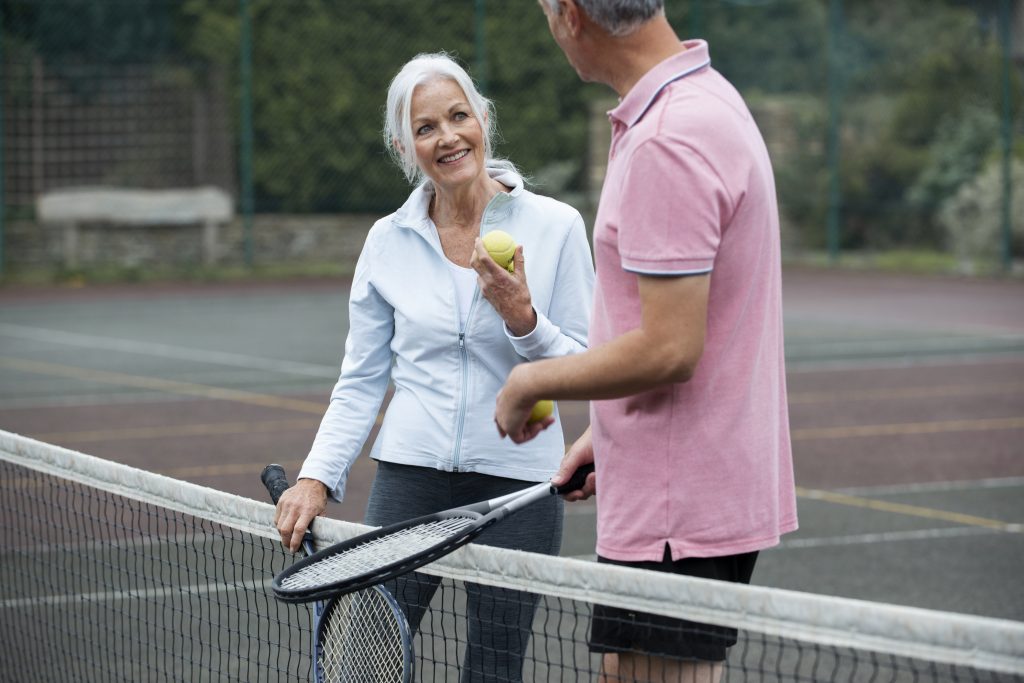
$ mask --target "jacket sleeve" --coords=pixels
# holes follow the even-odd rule
[[[319,480],[326,485],[332,498],[342,501],[349,471],[361,451],[374,425],[389,382],[392,359],[391,342],[394,332],[394,309],[374,287],[370,279],[371,265],[375,259],[371,234],[357,262],[349,302],[349,329],[339,378],[332,392],[329,404],[299,477]]]
[[[572,354],[586,350],[591,309],[593,304],[594,270],[590,249],[582,217],[576,212],[575,218],[565,237],[556,266],[556,275],[550,303],[546,316],[537,309],[537,324],[531,332],[522,337],[513,337],[506,326],[505,332],[518,354],[529,360],[535,360]]]

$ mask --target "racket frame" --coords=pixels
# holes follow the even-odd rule
[[[380,585],[373,585],[364,590],[373,592],[388,605],[393,619],[398,629],[402,646],[402,683],[408,683],[413,680],[415,663],[413,658],[412,633],[405,615],[396,599],[387,589]],[[325,632],[331,625],[332,616],[343,600],[354,598],[351,594],[335,594],[329,601],[314,603],[321,608],[316,618],[314,633],[314,647],[313,658],[315,683],[334,683],[325,678],[323,668]]]
[[[426,515],[387,526],[362,534],[319,551],[297,562],[276,575],[272,582],[272,589],[278,599],[287,603],[301,603],[314,601],[366,588],[413,571],[440,558],[469,543],[488,528],[520,509],[549,496],[580,489],[594,466],[589,465],[580,468],[566,484],[558,488],[549,482],[540,483],[512,493],[466,506]],[[462,531],[408,557],[393,561],[362,573],[314,587],[301,589],[287,588],[283,584],[290,576],[326,558],[341,554],[367,543],[409,528],[440,520],[455,518],[475,518],[470,528]]]

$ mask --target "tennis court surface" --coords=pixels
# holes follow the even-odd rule
[[[443,579],[415,635],[417,680],[458,680],[467,651],[467,623],[496,616],[466,611],[467,596],[481,583],[507,590],[510,605],[537,605],[526,641],[522,680],[594,681],[598,663],[586,646],[592,605],[601,604],[737,627],[741,638],[729,657],[727,681],[1024,681],[1024,600],[1018,582],[1024,551],[1024,299],[1021,284],[795,271],[786,274],[786,302],[789,385],[802,527],[779,548],[763,554],[752,587],[722,587],[678,577],[639,578],[630,571],[593,564],[592,506],[571,507],[561,559],[470,547],[427,569]],[[346,323],[344,282],[276,285],[1,291],[0,302],[0,501],[3,543],[0,565],[0,680],[309,681],[311,609],[275,602],[268,580],[296,558],[280,550],[258,474],[266,462],[279,461],[294,473],[313,435],[336,370]],[[353,535],[359,519],[373,465],[364,457],[353,476],[352,496],[318,527],[322,544]],[[570,438],[585,426],[583,405],[560,405]]]

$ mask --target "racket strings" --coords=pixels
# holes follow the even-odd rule
[[[378,590],[370,589],[339,597],[322,623],[318,655],[320,672],[325,683],[345,682],[360,683],[374,683],[406,680],[407,659],[403,644],[406,637],[398,612]]]
[[[281,587],[286,590],[299,591],[318,588],[327,584],[332,584],[371,572],[376,572],[384,567],[404,561],[458,534],[476,522],[475,517],[448,517],[409,527],[363,543],[336,554],[328,556],[297,571],[281,580]]]

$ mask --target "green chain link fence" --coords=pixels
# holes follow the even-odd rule
[[[539,192],[557,195],[592,216],[607,142],[605,111],[615,104],[604,86],[581,84],[550,36],[542,12],[532,0],[516,3],[477,0],[5,0],[0,4],[2,87],[0,91],[0,261],[5,273],[67,261],[69,247],[81,251],[76,268],[112,261],[142,267],[172,261],[195,264],[204,258],[198,237],[182,229],[82,230],[73,243],[40,218],[40,198],[71,188],[220,188],[231,198],[236,217],[220,231],[213,260],[217,265],[352,259],[371,220],[398,207],[410,189],[386,156],[379,131],[388,80],[407,59],[422,51],[448,51],[464,64],[496,105],[501,140],[497,150],[529,173]],[[714,63],[744,94],[767,139],[776,170],[787,257],[818,254],[827,262],[860,255],[929,254],[963,270],[1008,271],[1024,252],[1024,149],[1022,133],[1022,3],[1018,0],[692,0],[668,1],[667,15],[681,35],[705,37]]]

